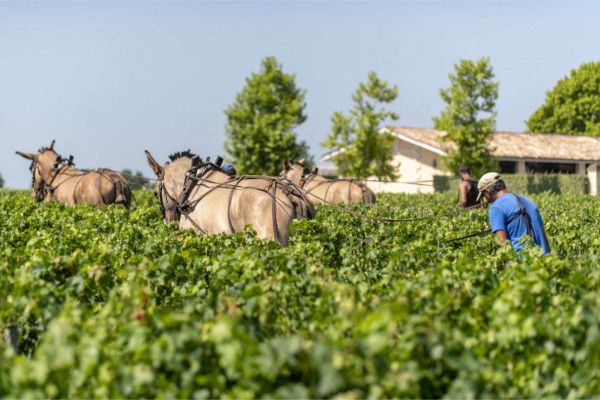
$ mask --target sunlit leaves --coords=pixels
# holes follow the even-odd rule
[[[566,76],[558,82],[554,88],[546,92],[546,101],[530,117],[526,122],[529,131],[536,133],[548,133],[577,135],[600,136],[600,62],[590,62],[581,64],[578,69],[571,70],[570,76]]]
[[[448,132],[442,140],[453,142],[457,147],[447,147],[447,156],[442,157],[443,167],[455,174],[461,164],[467,164],[474,176],[480,176],[487,172],[497,169],[497,160],[491,156],[491,151],[488,147],[487,139],[495,130],[496,117],[495,104],[498,94],[499,82],[493,81],[494,75],[489,58],[483,58],[476,61],[463,59],[454,66],[454,74],[449,74],[450,88],[440,90],[441,99],[448,105],[442,111],[439,117],[433,117],[434,128]]]
[[[398,86],[392,86],[378,78],[375,72],[371,71],[368,76],[368,82],[359,82],[359,87],[352,96],[355,105],[350,111],[350,115],[346,116],[340,112],[335,112],[332,117],[332,132],[323,144],[328,148],[342,151],[333,159],[341,175],[361,179],[374,176],[393,179],[395,175],[395,167],[391,163],[393,156],[393,137],[388,133],[379,131],[381,123],[389,118],[393,120],[398,119],[398,115],[391,111],[386,110],[379,105],[386,103],[390,103],[396,99],[398,92]]]
[[[391,224],[357,218],[320,205],[317,219],[293,223],[290,245],[284,248],[274,241],[258,239],[252,229],[235,235],[200,236],[162,223],[156,201],[150,192],[135,192],[137,203],[129,212],[119,207],[68,207],[58,203],[37,203],[25,193],[1,194],[0,217],[9,223],[0,226],[0,329],[16,323],[22,333],[17,357],[0,342],[0,393],[9,398],[188,398],[295,398],[352,397],[418,398],[597,397],[600,392],[596,365],[600,360],[600,271],[597,250],[600,240],[600,210],[597,197],[544,194],[533,196],[543,216],[554,253],[543,257],[535,246],[524,249],[520,259],[509,245],[499,247],[491,235],[449,243],[443,241],[487,228],[488,221],[484,208],[423,221]],[[455,208],[455,195],[380,195],[376,205],[350,204],[351,209],[377,216],[409,218],[443,214]],[[371,245],[355,239],[370,239]]]

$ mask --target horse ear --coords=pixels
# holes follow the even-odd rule
[[[283,166],[284,170],[289,170],[290,168],[290,162],[287,158],[283,160]]]
[[[301,158],[303,159],[299,159],[297,162],[298,164],[303,165],[304,165],[305,158]]]
[[[55,143],[55,139],[54,141],[53,139],[49,147],[48,148],[48,149],[53,150],[53,147]]]
[[[36,154],[27,153],[16,151],[16,154],[20,155],[25,158],[29,159],[33,161],[37,159],[38,155]]]
[[[148,163],[151,168],[158,178],[161,176],[163,172],[163,168],[152,156],[146,149],[145,151]]]

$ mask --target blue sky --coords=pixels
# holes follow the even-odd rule
[[[544,101],[546,91],[583,62],[598,61],[600,2],[322,2],[0,2],[0,171],[7,187],[28,188],[31,181],[28,161],[14,154],[16,150],[32,152],[56,139],[55,150],[64,156],[73,154],[78,167],[140,170],[145,176],[152,176],[143,151],[147,149],[162,163],[170,153],[190,148],[204,157],[223,154],[225,116],[223,110],[232,103],[250,74],[259,70],[261,59],[274,55],[287,73],[296,74],[296,83],[306,90],[308,120],[296,130],[300,140],[306,140],[316,158],[326,151],[320,145],[331,130],[330,116],[336,111],[347,112],[352,106],[351,95],[372,69],[380,78],[399,86],[399,98],[387,108],[399,113],[398,126],[432,127],[431,117],[438,115],[444,106],[438,92],[449,85],[448,75],[460,59],[490,58],[499,86],[497,129],[523,132],[526,120]]]

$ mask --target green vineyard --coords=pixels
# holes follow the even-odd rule
[[[257,238],[251,229],[235,235],[200,236],[163,223],[157,202],[150,191],[136,191],[132,208],[81,205],[73,208],[61,203],[34,202],[29,191],[0,191],[0,327],[3,338],[18,331],[17,352],[8,339],[0,340],[0,395],[4,398],[420,398],[587,398],[600,396],[600,199],[594,196],[544,194],[530,195],[540,208],[553,253],[540,257],[540,249],[530,245],[519,258],[509,245],[499,246],[491,234],[453,242],[445,241],[489,228],[486,209],[441,216],[456,209],[456,193],[428,195],[380,194],[375,205],[351,204],[350,209],[373,216],[395,218],[441,217],[422,221],[387,223],[358,218],[327,206],[317,206],[317,219],[292,223],[289,247]]]

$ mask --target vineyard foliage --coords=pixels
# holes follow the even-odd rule
[[[193,398],[390,398],[595,397],[600,395],[600,334],[600,205],[597,197],[545,194],[531,196],[539,205],[554,252],[542,258],[539,249],[530,245],[518,258],[509,245],[498,246],[492,234],[447,244],[442,241],[488,228],[486,212],[481,209],[423,221],[388,223],[359,219],[330,207],[317,206],[317,219],[293,223],[289,247],[257,238],[251,228],[235,235],[200,236],[162,223],[157,202],[149,191],[135,191],[136,202],[130,211],[118,206],[67,206],[61,203],[37,203],[25,192],[2,190],[0,200],[0,331],[16,326],[20,333],[18,353],[0,339],[0,396],[7,398],[129,398],[134,397]],[[350,209],[378,216],[411,218],[442,214],[455,209],[456,194],[415,195],[381,194],[376,205],[351,204]]]

